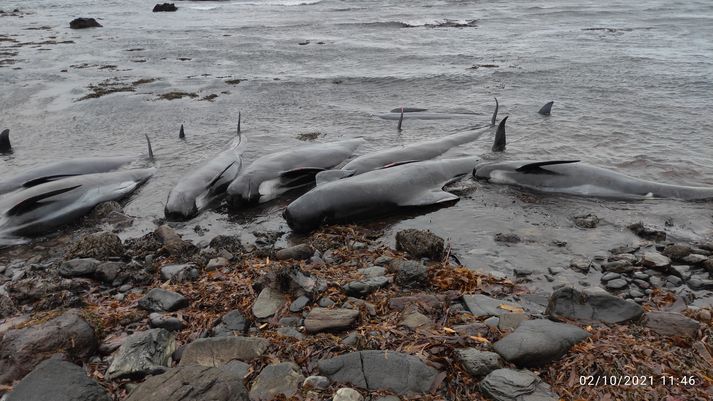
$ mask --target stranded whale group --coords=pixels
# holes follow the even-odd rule
[[[492,152],[504,152],[506,147],[505,116],[496,127],[499,104],[495,98],[496,106],[489,125],[469,127],[439,138],[381,150],[351,158],[365,140],[361,138],[307,145],[264,155],[245,165],[242,155],[247,145],[246,138],[241,134],[239,116],[237,134],[225,149],[180,179],[169,193],[165,205],[165,216],[171,220],[187,220],[226,198],[229,206],[239,208],[272,200],[293,189],[315,186],[288,204],[282,215],[293,231],[306,232],[325,224],[345,222],[382,215],[397,209],[448,204],[458,201],[458,196],[443,189],[447,185],[471,174],[477,180],[498,184],[511,185],[542,192],[604,198],[629,199],[665,198],[688,200],[713,199],[713,188],[672,185],[643,180],[574,160],[546,160],[481,162],[477,156],[452,159],[435,159],[452,148],[473,141],[494,130]],[[23,237],[41,235],[78,219],[102,202],[121,199],[131,194],[154,174],[155,168],[121,169],[144,158],[139,156],[71,159],[33,168],[10,177],[0,177],[0,245],[24,242]],[[389,119],[398,116],[400,130],[405,117],[416,119],[460,118],[471,114],[433,113],[424,108],[402,107],[379,117]],[[8,129],[0,132],[0,153],[12,153]],[[553,101],[539,109],[540,114],[550,116]],[[150,141],[147,135],[149,161],[154,159]],[[185,132],[182,124],[178,138],[185,139]]]

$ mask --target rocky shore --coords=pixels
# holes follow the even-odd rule
[[[513,280],[478,272],[458,264],[447,241],[428,231],[411,229],[397,233],[395,250],[383,245],[381,231],[355,226],[324,227],[290,248],[277,249],[275,244],[281,233],[255,233],[256,243],[244,244],[235,236],[220,235],[201,245],[184,240],[167,224],[142,237],[122,240],[112,231],[131,222],[117,204],[101,205],[86,221],[106,230],[75,237],[64,237],[5,250],[0,255],[0,400],[84,400],[357,400],[568,400],[591,399],[652,400],[706,400],[712,397],[711,309],[690,306],[692,290],[711,290],[713,243],[687,244],[667,242],[665,233],[644,226],[634,227],[642,242],[613,249],[606,258],[574,259],[568,268],[584,274],[593,269],[603,272],[601,288],[563,285],[546,295],[529,293],[528,282],[536,271],[555,278],[558,268],[519,271]]]

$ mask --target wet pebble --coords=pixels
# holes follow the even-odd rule
[[[619,278],[607,282],[606,287],[607,289],[614,290],[620,290],[628,286],[627,280]]]
[[[601,277],[601,281],[603,282],[607,282],[615,279],[619,279],[621,276],[621,274],[613,272],[610,272],[605,274]]]

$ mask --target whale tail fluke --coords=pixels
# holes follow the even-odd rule
[[[12,151],[12,147],[10,142],[9,133],[9,129],[4,129],[0,134],[0,153],[11,153]]]
[[[241,131],[241,112],[239,111],[238,121],[237,126],[237,134],[240,135]]]
[[[553,103],[555,102],[551,101],[542,106],[538,113],[545,116],[549,116],[551,113],[551,109],[553,105]]]
[[[497,116],[499,107],[499,103],[498,102],[497,97],[494,97],[496,105],[491,119],[491,126],[495,126],[495,124],[497,120]]]
[[[151,142],[149,137],[146,133],[145,136],[145,137],[147,141],[148,150],[148,154],[149,160],[153,161],[154,159],[154,154],[152,148]]]
[[[507,116],[499,123],[492,148],[492,152],[501,152],[505,151],[506,147],[506,139],[505,126],[508,116]]]
[[[185,137],[184,126],[185,125],[181,124],[179,134],[179,139],[185,140]]]
[[[397,130],[400,131],[402,130],[402,124],[404,116],[404,107],[402,106],[400,110],[400,117],[398,123]]]

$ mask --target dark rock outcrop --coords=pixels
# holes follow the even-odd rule
[[[407,229],[398,232],[396,235],[396,249],[403,251],[416,258],[425,257],[434,260],[439,260],[443,258],[445,248],[443,239],[429,231],[413,229]]]
[[[175,336],[164,329],[152,329],[147,331],[137,332],[127,338],[115,354],[112,362],[107,371],[107,377],[112,380],[125,378],[140,379],[148,375],[163,373],[168,367],[172,353],[176,350]]]
[[[97,22],[94,18],[76,18],[70,22],[70,29],[83,29],[95,27],[102,27],[102,25]]]
[[[517,329],[494,344],[493,349],[506,360],[519,366],[530,367],[537,367],[559,358],[563,355],[575,344],[587,338],[590,334],[576,326],[551,321],[544,319],[523,321]]]
[[[161,375],[150,377],[132,391],[126,401],[248,401],[248,395],[243,383],[243,378],[239,373],[229,369],[221,369],[213,367],[206,367],[193,365],[179,367],[169,370]]]
[[[111,399],[103,388],[96,382],[88,377],[82,368],[72,363],[55,358],[51,358],[41,363],[15,386],[6,401],[110,401]]]
[[[600,321],[606,323],[620,323],[637,319],[644,313],[642,307],[635,303],[626,301],[610,294],[599,288],[584,289],[580,291],[570,287],[564,287],[555,291],[550,297],[546,313],[556,319],[573,319],[583,321]]]
[[[156,4],[153,9],[152,11],[155,12],[173,12],[177,11],[177,8],[174,3],[163,3],[161,4]]]

